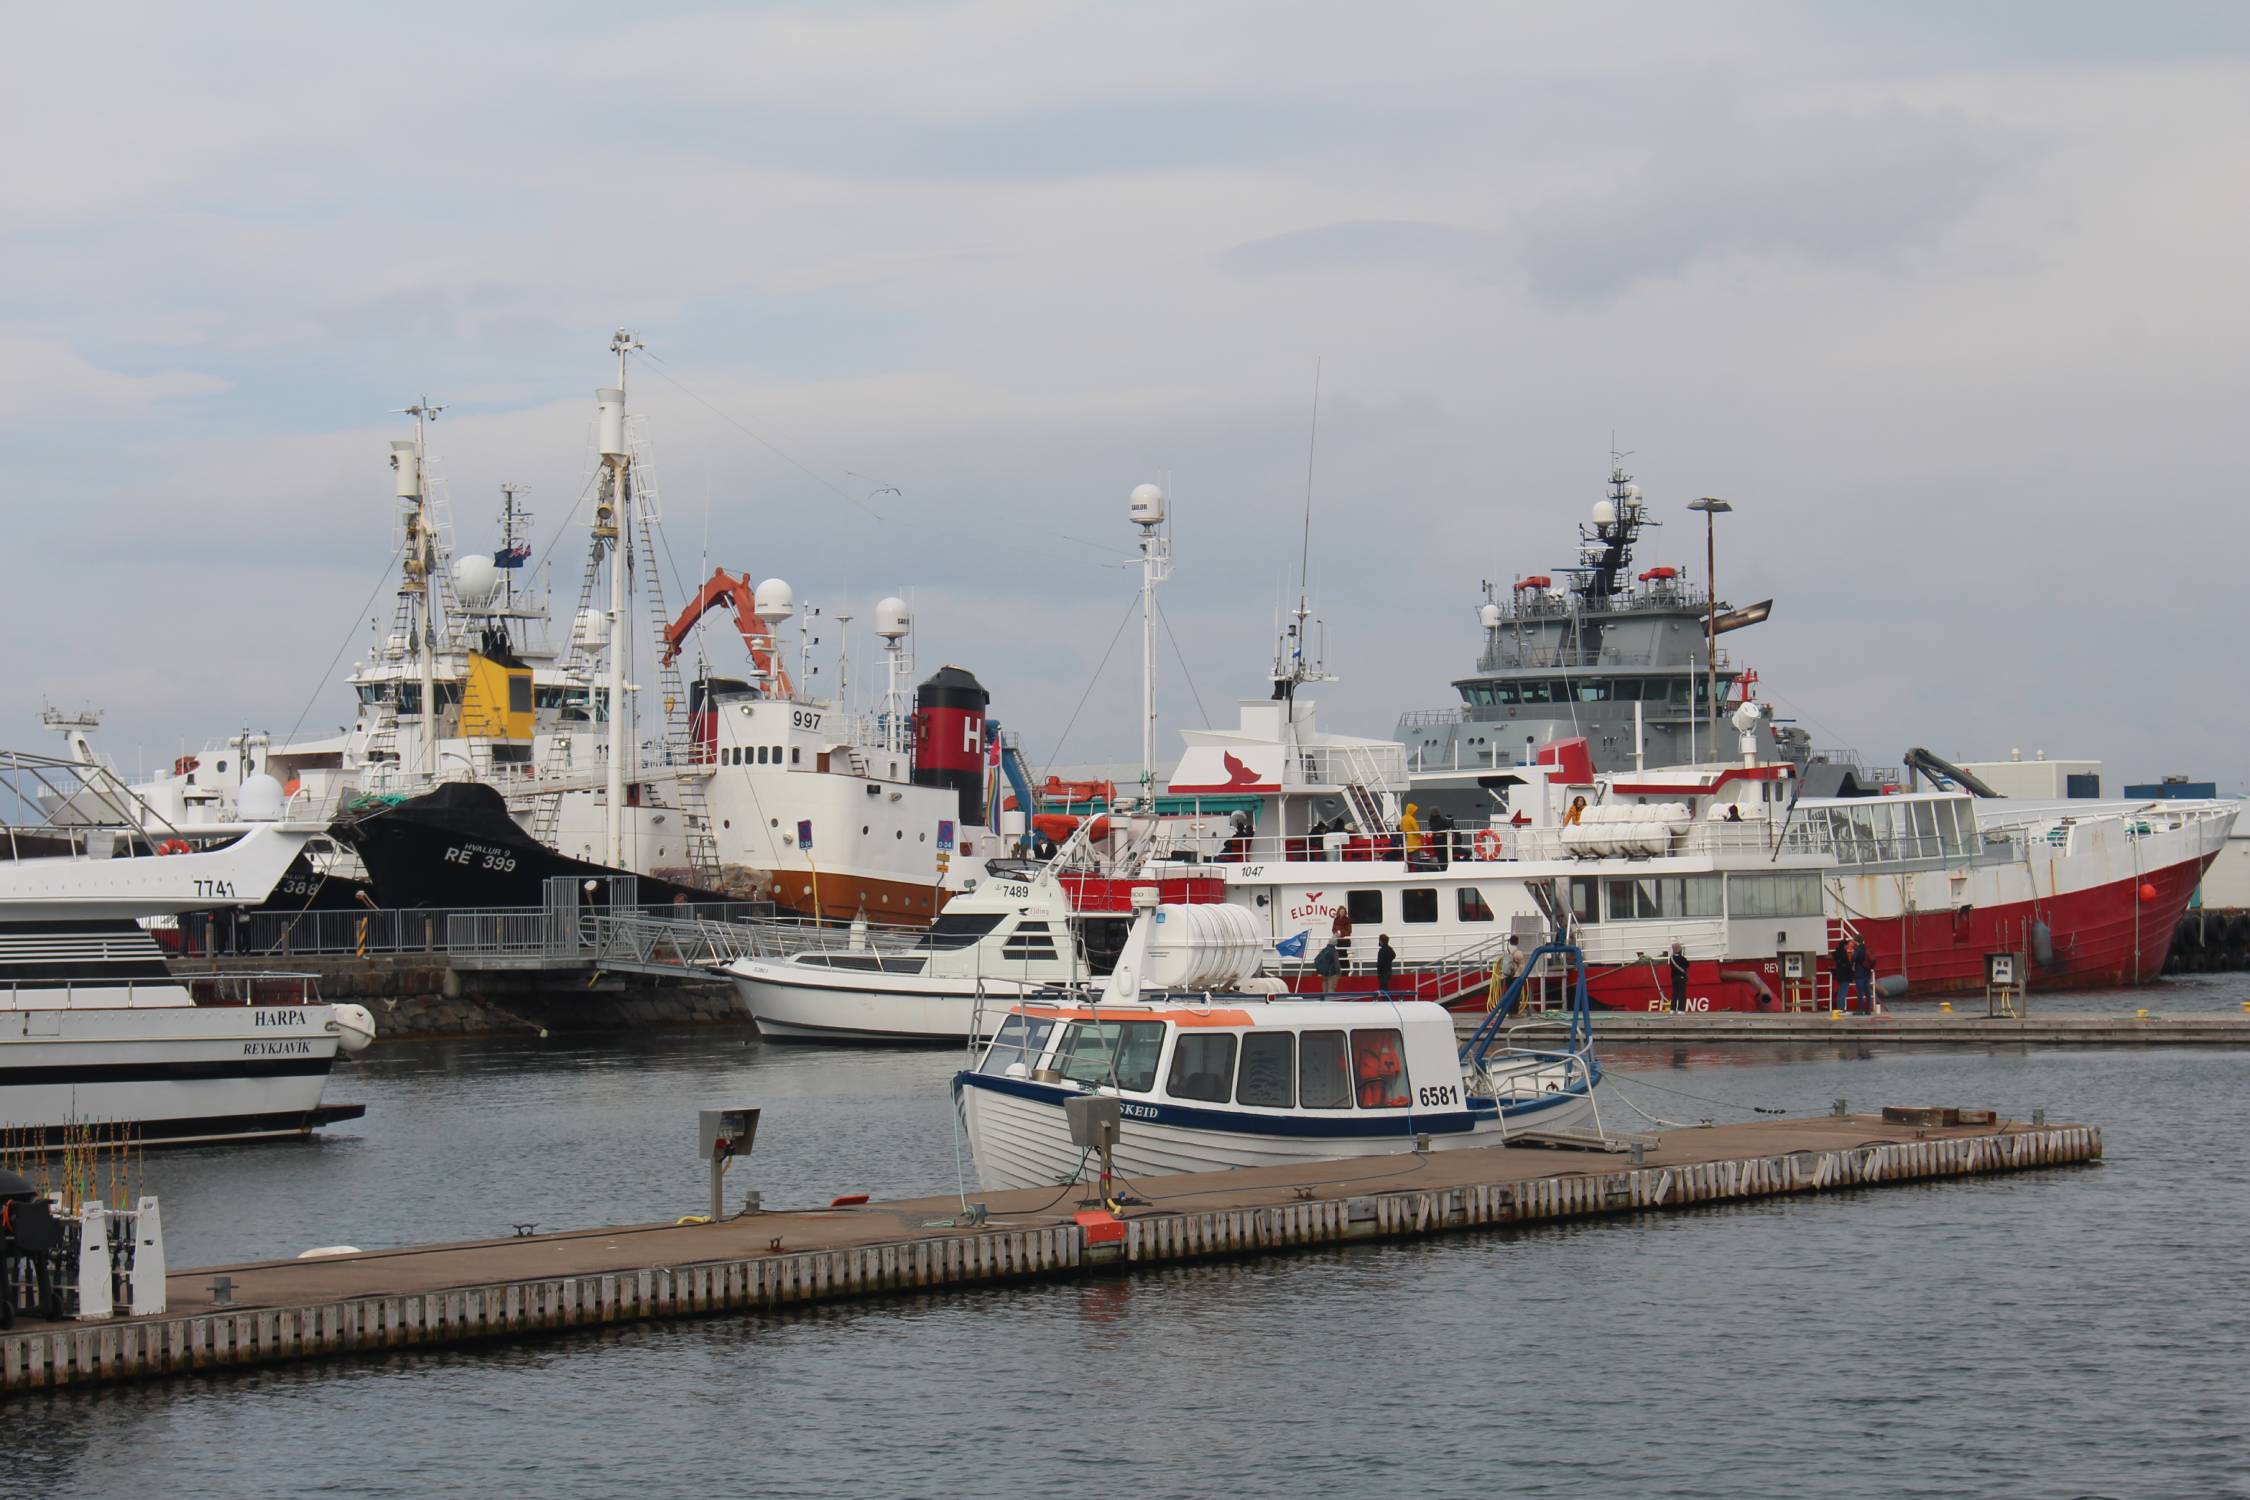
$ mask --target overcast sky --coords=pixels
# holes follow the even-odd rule
[[[801,597],[860,612],[895,588],[919,606],[921,667],[970,666],[1033,756],[1073,761],[1135,754],[1133,638],[1086,691],[1133,593],[1126,492],[1169,474],[1180,553],[1166,608],[1188,672],[1163,648],[1165,736],[1263,690],[1277,592],[1295,593],[1315,360],[1322,369],[1310,571],[1339,683],[1322,695],[1329,728],[1387,734],[1400,710],[1443,703],[1475,655],[1478,584],[1568,562],[1615,437],[1665,525],[1641,561],[1702,564],[1690,498],[1725,495],[1721,592],[1778,601],[1772,622],[1734,638],[1782,713],[1887,763],[1909,743],[1980,759],[2019,747],[2107,760],[2112,784],[2180,770],[2250,784],[2241,435],[2250,306],[2250,7],[2166,5],[843,4],[792,6],[463,5],[368,8],[0,5],[13,64],[0,110],[0,422],[9,457],[8,740],[36,745],[39,699],[105,709],[104,744],[129,765],[236,727],[331,729],[351,716],[340,671],[365,649],[365,610],[395,542],[386,454],[417,394],[448,403],[435,439],[465,545],[488,547],[502,481],[531,485],[536,545],[575,598],[592,404],[614,327],[646,340],[632,404],[649,419],[674,555],[791,580]]]

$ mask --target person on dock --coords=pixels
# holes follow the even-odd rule
[[[1318,952],[1313,961],[1313,970],[1321,978],[1321,992],[1325,995],[1334,993],[1340,966],[1336,943],[1332,940]]]
[[[1690,965],[1681,942],[1675,940],[1671,946],[1668,961],[1670,981],[1670,1009],[1676,1013],[1684,1013],[1686,1009],[1687,989]]]
[[[1508,989],[1523,972],[1526,963],[1519,936],[1511,935],[1495,963],[1488,986],[1487,1011],[1497,1010]]]
[[[1830,955],[1834,1001],[1840,1006],[1848,999],[1853,977],[1852,957],[1849,939],[1840,933]]]
[[[1874,963],[1863,936],[1855,941],[1852,952],[1854,983],[1859,1005],[1863,1012],[1872,1015],[1875,1011],[1874,984]]]
[[[1397,957],[1387,933],[1380,933],[1378,940],[1378,947],[1376,951],[1376,972],[1378,993],[1387,995],[1392,987]]]

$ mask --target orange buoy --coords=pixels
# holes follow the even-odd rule
[[[2158,896],[2158,888],[2152,883],[2143,883],[2139,889],[2139,897],[2142,902],[2154,902]]]
[[[190,845],[182,839],[174,838],[164,840],[156,845],[154,853],[161,856],[179,855],[191,852]]]

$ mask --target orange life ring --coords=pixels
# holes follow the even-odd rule
[[[1500,859],[1502,854],[1502,841],[1496,831],[1488,828],[1477,833],[1475,844],[1477,859],[1491,861]]]
[[[154,851],[156,855],[165,856],[191,853],[191,847],[186,841],[172,837],[157,844]]]

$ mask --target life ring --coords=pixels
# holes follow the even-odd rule
[[[191,846],[185,841],[176,837],[159,842],[155,847],[154,853],[161,856],[179,855],[191,853]]]
[[[1491,861],[1500,860],[1502,853],[1502,842],[1496,831],[1488,828],[1477,833],[1475,844],[1477,859]]]

